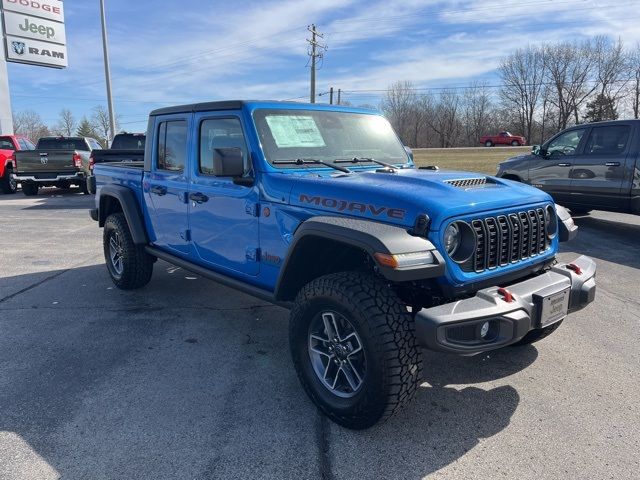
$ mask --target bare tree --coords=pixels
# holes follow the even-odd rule
[[[77,127],[77,123],[72,113],[69,109],[62,109],[59,114],[59,120],[55,128],[55,132],[59,134],[67,137],[72,136],[75,132]]]
[[[489,132],[494,115],[490,92],[486,83],[481,83],[475,82],[464,92],[463,103],[464,116],[465,140],[466,145],[471,146],[476,145],[479,138]]]
[[[546,69],[546,79],[553,87],[553,93],[548,100],[557,108],[558,130],[566,128],[573,115],[575,123],[579,123],[579,111],[587,99],[597,88],[597,83],[593,81],[592,75],[594,68],[594,55],[590,43],[565,42],[545,47],[544,53]]]
[[[595,79],[598,84],[600,97],[605,97],[615,102],[624,94],[625,88],[630,79],[630,75],[629,66],[625,52],[623,43],[620,39],[615,43],[607,37],[603,36],[598,36],[593,39],[591,47],[594,59]]]
[[[413,84],[407,81],[399,81],[389,87],[381,103],[381,108],[389,120],[404,143],[411,146],[411,141],[414,136],[414,130],[412,127],[414,121],[415,107],[417,100],[417,96]]]
[[[631,72],[631,104],[634,117],[636,119],[640,118],[640,41],[629,55],[629,64]]]
[[[13,117],[14,129],[15,133],[26,136],[33,141],[36,141],[40,138],[50,135],[50,131],[38,113],[32,110],[25,110],[25,111],[14,113]]]
[[[101,106],[97,106],[93,108],[93,113],[91,119],[91,124],[93,128],[99,136],[98,141],[107,149],[109,141],[113,136],[116,133],[111,131],[109,114],[105,107]],[[116,130],[118,127],[118,123],[116,118]]]
[[[434,115],[428,118],[427,122],[435,133],[438,139],[438,145],[442,148],[448,148],[454,146],[458,140],[462,129],[462,123],[459,117],[461,100],[457,92],[453,90],[445,90],[441,92],[434,110]]]
[[[532,136],[534,117],[538,108],[543,87],[545,71],[545,58],[544,51],[537,47],[528,46],[524,49],[519,49],[502,61],[499,68],[499,74],[503,83],[501,91],[501,96],[506,103],[516,109],[520,122],[520,132],[530,140]]]

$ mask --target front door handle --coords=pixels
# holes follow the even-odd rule
[[[150,192],[153,194],[155,194],[161,196],[165,195],[167,192],[167,188],[163,186],[155,185],[150,188]]]
[[[606,161],[605,166],[611,167],[615,166],[619,166],[621,165],[620,162],[607,162]]]
[[[194,192],[189,194],[189,199],[195,202],[200,204],[208,201],[209,197],[206,195],[200,192]]]
[[[573,164],[569,163],[558,163],[557,166],[564,167],[569,167]]]

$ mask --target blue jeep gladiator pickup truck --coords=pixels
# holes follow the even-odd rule
[[[470,355],[513,344],[531,343],[554,332],[568,313],[578,311],[594,299],[596,265],[584,255],[565,265],[556,261],[559,243],[574,237],[577,228],[568,213],[541,190],[515,182],[478,174],[417,168],[388,122],[374,111],[333,106],[275,102],[228,101],[163,108],[150,113],[144,162],[95,165],[95,208],[90,215],[102,226],[107,269],[115,285],[123,289],[141,288],[150,281],[155,260],[161,259],[250,294],[290,308],[290,350],[299,379],[314,404],[335,422],[350,428],[366,428],[398,411],[413,396],[421,380],[421,348]]]

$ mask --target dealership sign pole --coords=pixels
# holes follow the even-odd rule
[[[55,68],[67,68],[67,52],[63,2],[58,0],[2,0],[2,32],[5,56],[0,61],[0,133],[13,133],[13,129],[6,62],[11,62]]]

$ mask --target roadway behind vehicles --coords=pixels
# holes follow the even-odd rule
[[[14,179],[22,184],[23,193],[28,196],[36,195],[40,187],[47,186],[55,186],[59,188],[68,188],[73,185],[79,186],[84,193],[88,193],[87,186],[87,179],[90,175],[89,160],[91,151],[102,148],[96,139],[85,137],[44,137],[39,139],[35,150],[20,152],[16,152],[15,157],[17,167],[14,174]]]
[[[36,148],[29,139],[23,136],[17,135],[7,135],[5,136],[0,136],[0,190],[6,194],[11,194],[17,192],[17,182],[13,177],[13,173],[16,169],[16,164],[14,156],[15,152],[23,150],[32,150]]]
[[[140,162],[144,160],[145,137],[145,133],[120,133],[115,136],[109,149],[96,149],[91,152],[89,165],[92,172],[95,164],[101,163],[124,162]]]
[[[573,213],[586,213],[593,209],[640,214],[640,120],[622,120],[579,125],[567,129],[555,135],[541,146],[533,146],[531,153],[511,158],[498,166],[498,176],[531,184],[551,194],[557,202],[568,207]]]

